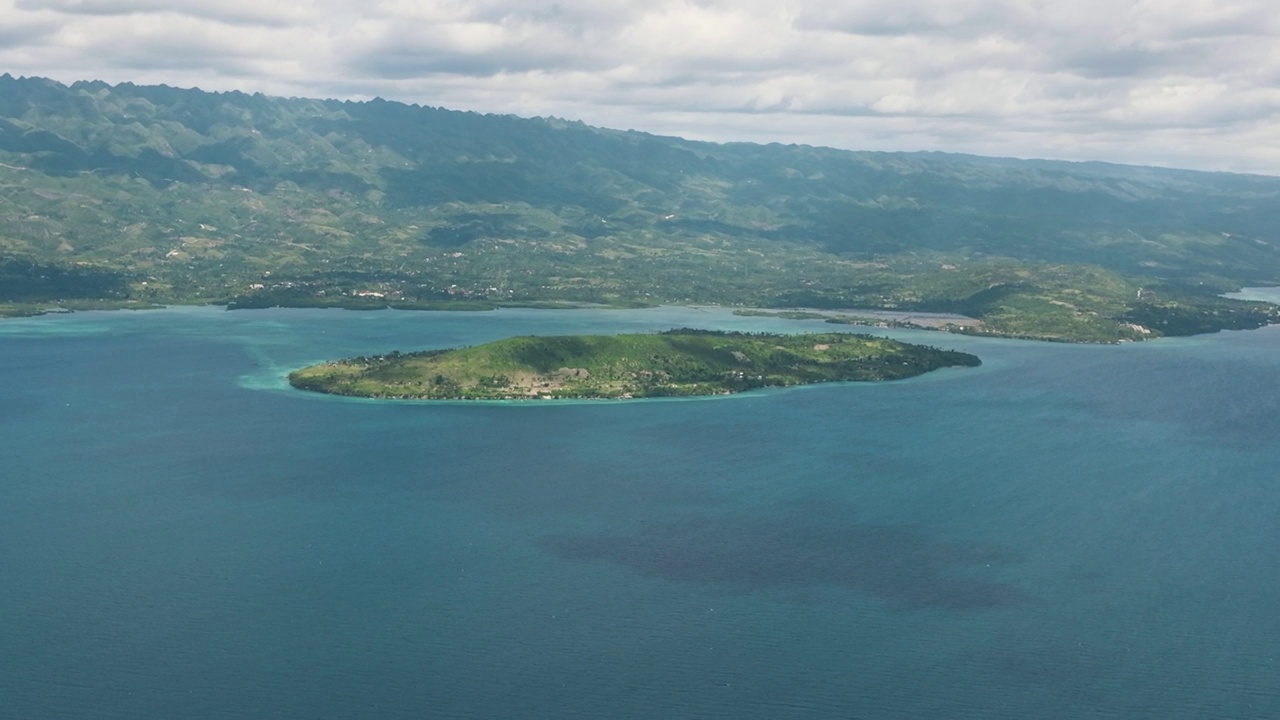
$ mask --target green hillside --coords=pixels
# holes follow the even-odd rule
[[[333,394],[397,399],[486,399],[625,398],[729,394],[758,388],[840,381],[903,379],[946,366],[978,366],[976,356],[867,336],[835,333],[800,335],[746,334],[683,329],[648,335],[516,337],[470,348],[357,358],[304,368],[288,376],[294,387]]]
[[[228,302],[235,306],[435,307],[460,301],[473,308],[532,303],[701,303],[777,307],[862,307],[960,312],[982,319],[986,333],[1107,341],[1258,325],[1273,319],[1274,307],[1220,301],[1215,294],[1244,285],[1280,283],[1275,218],[1280,216],[1280,178],[1099,164],[1008,160],[928,153],[866,153],[800,146],[701,143],[557,120],[484,115],[381,101],[359,103],[85,82],[70,85],[0,75],[0,305],[8,312],[34,311],[50,304]]]

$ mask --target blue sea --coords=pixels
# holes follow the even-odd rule
[[[647,331],[681,326],[794,332],[832,330],[820,322],[741,317],[706,308],[457,313],[185,309],[77,314],[0,321],[0,716],[7,720],[213,718],[760,718],[1258,720],[1280,718],[1280,327],[1118,346],[1077,346],[887,330],[898,338],[975,352],[985,364],[892,383],[834,384],[707,399],[618,402],[430,403],[333,398],[289,389],[284,374],[307,363],[359,354],[475,344],[511,335]]]

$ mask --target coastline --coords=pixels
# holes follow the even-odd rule
[[[18,303],[0,304],[0,321],[91,312],[140,311],[184,308],[209,308],[223,311],[291,309],[302,310],[344,310],[360,313],[393,310],[412,312],[475,312],[526,309],[535,310],[594,310],[598,311],[658,309],[664,307],[724,311],[743,317],[766,317],[787,320],[820,320],[831,324],[872,329],[904,329],[946,333],[950,335],[1085,345],[1113,345],[1209,334],[1223,331],[1256,329],[1275,324],[1274,313],[1271,322],[1221,323],[1196,332],[1153,333],[1135,325],[1128,326],[1134,331],[1110,337],[1058,335],[997,329],[982,319],[954,313],[856,308],[837,309],[746,307],[734,305],[621,303],[617,304],[558,302],[479,303],[472,301],[429,303],[405,303],[337,304],[295,303],[255,306],[239,306],[223,300],[165,303],[130,301],[75,301],[60,303]],[[1224,299],[1280,305],[1280,286],[1246,287],[1218,296]]]
[[[902,379],[953,366],[980,367],[981,359],[975,355],[877,336],[843,332],[791,334],[684,328],[646,333],[511,336],[475,346],[358,356],[304,367],[288,374],[289,383],[298,389],[330,394],[394,400],[497,400],[527,402],[559,399],[626,400],[660,397],[717,397],[762,388],[854,381],[873,382]]]

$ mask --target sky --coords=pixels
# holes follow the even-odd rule
[[[707,140],[798,143],[870,150],[935,150],[1003,156],[1105,161],[1280,175],[1280,5],[1266,0],[565,0],[203,0],[0,0],[0,72],[72,82],[92,79],[309,97],[392,100],[462,110],[569,118],[596,125]]]

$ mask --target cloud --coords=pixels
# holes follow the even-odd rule
[[[917,0],[889,1],[882,0],[838,5],[815,3],[802,7],[797,17],[797,25],[807,30],[823,30],[870,36],[941,35],[952,37],[971,37],[986,33],[993,27],[1008,24],[1010,19],[1026,12],[1025,3],[976,0],[954,0],[950,2],[921,2]]]
[[[275,3],[250,0],[221,0],[217,3],[165,0],[17,0],[16,8],[22,10],[52,12],[65,15],[102,16],[166,15],[199,18],[235,25],[287,26],[302,20],[315,17],[311,3]]]
[[[531,19],[502,17],[490,23],[472,19],[428,20],[408,18],[358,23],[341,36],[339,56],[351,73],[396,79],[438,74],[483,77],[505,73],[531,71],[561,71],[573,69],[603,69],[604,65],[589,55],[573,51],[577,40],[572,29]]]
[[[35,42],[43,41],[58,30],[58,24],[51,21],[25,18],[15,22],[0,25],[0,49],[21,48],[28,46]]]
[[[305,0],[277,3],[231,0],[215,4],[173,0],[0,0],[0,68],[62,80],[99,79],[326,97],[387,98],[462,109],[582,119],[591,123],[711,139],[801,142],[855,148],[956,151],[1011,155],[1142,162],[1280,173],[1275,127],[1280,127],[1280,11],[1263,0],[856,0],[840,4],[806,0],[561,0],[539,3],[502,0]]]

